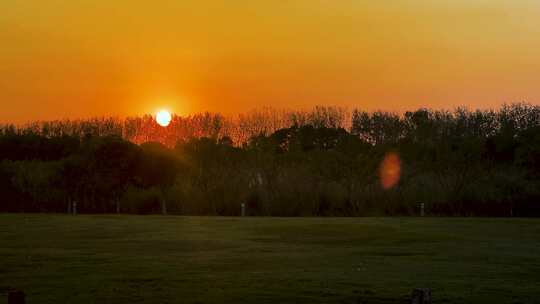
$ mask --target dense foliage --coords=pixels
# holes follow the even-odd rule
[[[3,126],[0,134],[0,211],[9,212],[158,213],[228,215],[239,215],[241,203],[246,204],[249,215],[311,216],[411,215],[418,213],[418,203],[425,203],[426,213],[433,215],[530,216],[540,215],[540,107],[526,104],[504,105],[499,111],[471,111],[460,109],[451,112],[422,109],[401,115],[384,112],[369,113],[356,110],[351,113],[336,108],[317,108],[311,112],[280,112],[267,110],[236,121],[235,128],[226,129],[221,116],[208,114],[186,118],[177,117],[170,130],[156,127],[148,117],[142,119],[147,127],[133,128],[134,118],[124,121],[109,119],[69,122],[43,122],[23,127]],[[381,163],[390,152],[400,158],[399,181],[387,189],[381,185]]]

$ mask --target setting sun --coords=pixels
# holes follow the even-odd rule
[[[172,119],[172,116],[170,112],[165,110],[160,110],[162,111],[157,112],[156,117],[156,122],[160,125],[164,127],[167,127],[170,123]]]

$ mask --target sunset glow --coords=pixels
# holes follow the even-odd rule
[[[464,105],[474,108],[499,107],[503,102],[527,101],[537,105],[540,101],[539,79],[540,61],[537,51],[540,47],[540,0],[474,0],[436,1],[414,0],[376,1],[318,1],[306,0],[284,1],[126,1],[82,1],[0,0],[0,104],[0,120],[21,122],[46,119],[77,118],[106,115],[128,116],[149,113],[158,105],[147,101],[169,96],[181,104],[181,97],[189,101],[181,109],[188,109],[185,114],[208,111],[230,114],[248,111],[261,105],[283,108],[302,108],[318,105],[330,105],[399,111],[421,107],[448,108]]]

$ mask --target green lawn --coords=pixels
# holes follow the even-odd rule
[[[6,289],[13,287],[24,290],[27,295],[27,303],[335,303],[397,303],[405,301],[414,287],[432,287],[435,303],[540,303],[540,219],[418,218],[242,218],[151,216],[0,215],[0,303],[5,303]]]

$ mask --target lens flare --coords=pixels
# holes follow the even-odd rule
[[[156,122],[163,127],[167,127],[170,123],[172,119],[172,117],[171,113],[165,110],[160,110],[156,115]]]
[[[379,172],[381,185],[384,189],[389,189],[395,186],[399,182],[401,173],[401,162],[399,156],[393,152],[389,152],[385,157],[382,162],[380,166]]]

